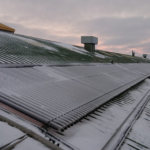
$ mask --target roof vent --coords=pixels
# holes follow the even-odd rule
[[[143,58],[147,58],[147,54],[143,54]]]
[[[132,56],[134,57],[135,56],[135,52],[133,50],[132,52]]]
[[[93,53],[95,52],[95,44],[98,44],[98,38],[91,36],[81,36],[81,43],[85,44],[84,45],[84,49],[85,49],[90,52]]]

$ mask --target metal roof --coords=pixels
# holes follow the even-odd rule
[[[9,105],[25,113],[50,126],[56,129],[62,131],[66,129],[97,108],[102,104],[143,80],[149,76],[150,76],[150,66],[147,64],[131,64],[125,65],[121,64],[119,65],[102,65],[80,66],[49,67],[43,66],[39,67],[13,68],[0,68],[0,85],[1,83],[0,92],[0,101]]]
[[[115,140],[115,134],[124,123],[124,122],[132,112],[138,105],[138,104],[145,95],[150,89],[150,79],[146,79],[146,80],[135,86],[118,96],[112,99],[107,103],[101,106],[96,110],[73,126],[67,129],[63,134],[55,133],[53,134],[77,147],[78,149],[85,150],[105,150],[105,146],[114,138]],[[120,150],[124,150],[126,147],[127,149],[126,150],[128,150],[133,149],[127,144],[132,142],[132,146],[134,146],[140,149],[140,143],[148,147],[150,147],[149,142],[150,137],[149,130],[150,129],[149,122],[150,117],[146,115],[149,115],[149,109],[150,102],[146,107],[142,115],[135,125],[137,127],[133,127],[133,130],[129,136],[129,138],[127,137],[124,144],[123,148]],[[107,150],[117,150],[112,147]],[[114,145],[118,142],[116,141],[112,143]],[[124,135],[124,133],[122,130],[122,135]],[[121,137],[117,135],[118,139],[119,138]],[[148,94],[150,97],[150,92]],[[126,123],[124,124],[127,124],[127,120]],[[128,125],[127,128],[128,130]]]
[[[40,138],[42,138],[43,144],[50,145],[50,147],[55,149],[56,144],[61,145],[58,147],[69,150],[83,149],[98,149],[109,150],[112,141],[117,140],[113,143],[113,147],[121,143],[120,140],[124,141],[126,139],[122,149],[132,147],[138,146],[130,142],[137,141],[141,144],[145,142],[146,147],[150,146],[144,140],[140,143],[139,138],[133,137],[134,133],[130,132],[132,136],[128,136],[127,132],[131,126],[138,118],[133,115],[136,111],[142,111],[148,116],[149,112],[147,103],[150,97],[150,82],[148,78],[150,77],[150,67],[149,63],[136,63],[139,62],[150,62],[149,59],[145,59],[126,55],[102,51],[98,51],[94,54],[89,53],[82,48],[68,44],[19,35],[2,32],[0,30],[0,117],[0,124],[3,128],[12,129],[12,135],[10,141],[5,141],[8,143],[21,136],[14,135],[14,134],[25,132],[35,139],[28,138],[15,147],[15,149],[28,149],[37,144],[42,144],[35,140]],[[20,119],[12,117],[12,114],[5,114],[9,111],[8,107],[12,109],[16,114],[20,111],[19,117],[25,116],[23,118],[34,123],[32,127],[30,122],[25,121],[22,123],[22,118]],[[149,139],[148,133],[148,124],[149,116],[146,122],[142,120],[146,125],[144,130],[146,133],[141,136]],[[109,64],[112,59],[120,64]],[[15,129],[6,124],[9,123],[16,127]],[[135,132],[137,128],[133,126],[133,131]],[[122,64],[119,62],[129,62],[126,64]],[[142,135],[138,131],[137,136]],[[132,117],[131,122],[127,120]],[[129,144],[128,139],[132,137]],[[44,134],[39,133],[40,129]],[[7,132],[3,133],[8,136]],[[142,107],[139,107],[142,102]],[[141,120],[141,116],[139,115],[140,120]],[[125,125],[124,129],[121,128]],[[31,142],[34,142],[33,146]],[[6,122],[5,124],[2,120]]]
[[[46,141],[50,142],[54,142],[56,146],[59,142],[59,147],[66,150],[75,150],[80,149],[84,150],[99,149],[105,149],[105,145],[114,138],[116,133],[128,117],[134,110],[142,99],[145,98],[146,92],[150,98],[150,80],[146,78],[146,80],[131,88],[125,92],[109,101],[109,102],[101,106],[95,111],[61,134],[50,130],[46,133],[43,129],[38,130],[34,125],[22,119],[20,119],[16,116],[12,114],[0,110],[0,119],[7,122],[13,126],[13,127],[4,122],[0,123],[1,128],[0,129],[1,135],[6,136],[0,142],[1,146],[5,144],[1,144],[4,140],[8,145],[6,146],[10,147],[15,143],[15,149],[25,149],[29,148],[38,149],[44,149],[47,147],[41,143],[37,139],[38,135],[45,138]],[[128,150],[133,148],[140,149],[146,149],[150,148],[149,143],[150,136],[149,131],[149,102],[144,109],[143,113],[135,123],[128,137],[127,136],[125,141],[120,149],[122,150],[126,149]],[[27,140],[21,138],[25,133],[29,133],[32,138],[27,137]],[[15,124],[19,124],[20,128],[21,132]],[[27,130],[28,132],[22,133]],[[9,118],[4,120],[3,118]],[[17,144],[18,140],[20,143]],[[25,128],[26,130],[21,130]],[[41,134],[40,130],[43,132]],[[124,123],[127,125],[127,122]],[[7,129],[7,132],[4,131]],[[11,137],[10,133],[11,131]]]
[[[0,63],[3,64],[7,63],[8,64],[20,64],[41,65],[45,64],[58,65],[70,64],[75,63],[110,63],[113,58],[115,64],[116,63],[129,63],[146,62],[150,62],[150,60],[148,59],[144,59],[141,57],[134,57],[127,55],[117,53],[107,52],[99,50],[98,50],[93,54],[87,51],[81,47],[74,46],[70,44],[63,43],[46,40],[20,35],[8,33],[0,31]]]

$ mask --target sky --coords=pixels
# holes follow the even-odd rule
[[[16,29],[16,33],[50,40],[55,41],[61,42],[68,43],[75,45],[84,46],[81,43],[81,36],[93,36],[98,37],[98,44],[96,48],[101,50],[112,51],[120,53],[130,54],[133,49],[137,55],[141,55],[145,53],[150,55],[150,0],[24,0],[1,0],[0,9],[0,22],[12,27]]]

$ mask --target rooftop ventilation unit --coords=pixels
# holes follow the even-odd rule
[[[85,49],[90,52],[93,53],[95,52],[95,44],[98,44],[98,38],[91,36],[81,36],[81,43],[85,44],[84,45],[84,49]]]
[[[143,58],[147,58],[147,54],[143,54]]]
[[[135,52],[133,50],[132,52],[132,56],[134,57],[135,56]]]

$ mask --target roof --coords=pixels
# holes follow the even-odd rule
[[[21,118],[6,111],[0,110],[0,120],[4,120],[0,125],[1,126],[0,131],[6,138],[0,141],[0,146],[4,146],[4,142],[11,146],[15,143],[9,144],[9,143],[21,137],[19,145],[17,143],[15,148],[21,149],[30,148],[35,148],[38,144],[40,149],[47,149],[39,140],[38,136],[43,137],[46,141],[50,141],[56,145],[59,144],[59,147],[66,150],[75,150],[80,149],[84,150],[98,149],[102,149],[113,136],[123,122],[133,110],[134,107],[137,107],[138,104],[147,92],[150,97],[150,92],[148,93],[150,85],[150,80],[146,78],[146,80],[135,86],[131,88],[122,94],[114,98],[107,103],[101,106],[95,111],[68,129],[62,133],[52,131],[54,130],[49,130],[49,132],[42,128],[40,128]],[[149,123],[149,111],[150,113],[149,103],[147,104],[142,114],[136,122],[130,134],[127,138],[121,150],[125,149],[130,150],[132,146],[137,148],[146,147],[150,147],[149,142],[150,137],[149,130],[150,128]],[[23,136],[27,134],[31,137],[26,140],[21,141]],[[3,131],[7,129],[8,133]],[[12,136],[9,135],[10,131]],[[21,130],[25,128],[27,130]],[[18,123],[19,127],[16,125]]]
[[[15,31],[16,30],[12,28],[5,25],[1,23],[0,24],[0,30],[12,32],[14,33]]]
[[[41,65],[47,64],[52,65],[59,65],[81,63],[110,63],[112,59],[113,61],[114,59],[114,63],[138,63],[136,62],[143,63],[147,62],[146,63],[150,62],[150,60],[149,59],[145,59],[141,57],[133,57],[129,55],[127,55],[116,53],[108,52],[100,50],[95,50],[97,51],[93,54],[87,51],[81,47],[79,47],[69,44],[58,42],[47,40],[36,38],[21,35],[13,34],[8,33],[0,31],[0,63],[3,64],[7,63],[12,64],[20,64]]]
[[[7,147],[11,147],[12,146],[13,148],[15,144],[18,145],[14,148],[15,150],[20,149],[26,149],[26,148],[30,149],[34,148],[41,150],[41,149],[45,150],[49,150],[51,148],[47,147],[38,141],[30,137],[25,133],[24,133],[18,129],[14,127],[13,127],[6,122],[4,122],[0,121],[0,132],[2,137],[0,143],[0,148],[2,149]],[[18,141],[18,144],[16,144],[17,143]]]
[[[0,88],[1,101],[6,104],[15,108],[25,113],[57,130],[62,131],[66,129],[85,116],[96,108],[95,104],[97,104],[97,107],[134,85],[146,78],[150,75],[150,65],[146,64],[139,64],[137,67],[137,64],[123,65],[100,65],[96,64],[98,65],[84,66],[85,65],[80,66],[48,67],[44,66],[38,67],[12,68],[0,68],[0,81],[2,88]],[[77,116],[72,120],[72,119],[75,114]],[[67,117],[67,121],[65,121]]]
[[[73,126],[66,130],[63,134],[55,133],[55,135],[77,147],[78,149],[83,150],[93,150],[91,149],[98,150],[105,149],[105,147],[110,140],[111,142],[111,139],[115,138],[116,131],[120,128],[123,123],[123,122],[138,104],[142,98],[143,98],[150,88],[149,89],[150,84],[150,80],[146,79],[145,81],[135,86],[129,90],[128,90],[122,94],[103,105],[98,109],[91,114],[86,117]],[[136,149],[141,149],[146,147],[150,148],[150,142],[149,144],[150,136],[149,132],[150,128],[149,114],[150,108],[150,101],[144,110],[143,114],[138,118],[140,119],[135,123],[131,132],[126,138],[125,142],[122,148],[119,149],[124,150],[124,149],[128,150],[132,150],[132,146],[138,148]],[[121,137],[117,135],[119,138]],[[115,145],[115,141],[113,144]],[[124,135],[123,131],[122,134]],[[111,148],[107,149],[110,150]]]
[[[39,148],[44,149],[87,150],[99,149],[110,150],[110,148],[123,150],[123,148],[130,149],[134,147],[139,148],[141,145],[145,148],[150,148],[149,141],[150,137],[149,130],[149,122],[150,82],[150,68],[149,59],[144,59],[140,57],[134,57],[127,55],[97,50],[95,54],[92,54],[80,47],[68,44],[52,41],[8,33],[0,31],[0,127],[0,131],[3,135],[3,140],[0,141],[0,148],[7,149],[35,149]],[[145,133],[141,133],[143,130],[143,125]],[[114,64],[109,63],[114,60]],[[137,132],[138,128],[142,129]],[[8,135],[12,132],[11,136]],[[6,130],[10,132],[4,132]],[[134,136],[136,132],[136,138]],[[142,140],[146,138],[148,140]]]
[[[61,141],[59,138],[56,138],[49,133],[44,129],[37,126],[36,125],[29,122],[1,108],[0,109],[0,132],[2,137],[0,141],[0,149],[4,150],[7,149],[11,149],[15,147],[15,149],[20,149],[18,148],[24,149],[28,148],[29,149],[33,149],[35,148],[40,150],[42,149],[44,150],[49,149],[58,150],[62,150],[62,148],[68,149],[70,150],[68,145],[62,142]]]

